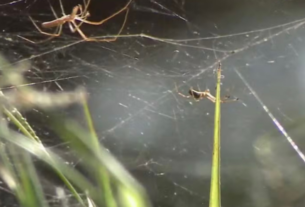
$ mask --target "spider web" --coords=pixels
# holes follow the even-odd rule
[[[295,206],[304,204],[305,189],[299,185],[305,181],[302,177],[296,185],[294,177],[300,177],[304,169],[302,158],[302,133],[297,130],[290,132],[289,128],[276,126],[275,118],[282,126],[297,122],[304,116],[302,107],[305,102],[303,78],[305,21],[304,3],[300,1],[256,1],[244,3],[240,1],[215,1],[153,0],[149,1],[135,0],[131,7],[126,26],[121,37],[116,42],[86,42],[77,34],[72,34],[66,25],[61,36],[43,44],[30,44],[17,36],[21,36],[34,40],[46,38],[35,29],[27,15],[30,14],[38,23],[54,19],[50,4],[61,17],[59,1],[12,1],[8,0],[0,3],[1,28],[0,43],[2,53],[13,63],[31,60],[32,67],[27,76],[29,84],[41,90],[54,91],[67,91],[82,85],[86,87],[90,94],[89,102],[96,129],[101,141],[126,167],[143,184],[155,206],[207,206],[209,197],[210,173],[212,148],[214,104],[205,99],[198,102],[179,96],[175,90],[175,84],[181,93],[186,94],[190,87],[203,92],[208,87],[214,95],[215,81],[214,70],[220,60],[223,68],[222,95],[238,97],[240,101],[222,105],[222,200],[223,206]],[[66,145],[55,139],[43,124],[43,120],[48,118],[40,111],[36,109],[28,114],[28,118],[39,135],[48,146],[56,148],[64,154]],[[92,0],[89,8],[91,21],[99,21],[124,6],[124,1],[102,1]],[[124,19],[122,14],[100,26],[82,25],[81,30],[90,37],[113,35],[118,32]],[[276,139],[263,140],[258,138],[266,133],[278,129],[282,133],[284,129],[289,135],[276,134]],[[74,108],[64,112],[68,116],[82,123],[82,113]],[[73,7],[83,1],[67,1],[62,2],[68,15]],[[283,153],[278,149],[292,149]],[[292,157],[296,157],[292,162],[286,163]]]

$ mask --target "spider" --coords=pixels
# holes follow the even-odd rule
[[[176,90],[179,95],[185,98],[194,98],[194,100],[198,102],[199,101],[202,99],[206,98],[214,103],[216,102],[216,98],[211,94],[209,89],[207,89],[204,91],[199,91],[195,90],[192,88],[188,91],[189,95],[185,95],[179,92],[176,85]],[[225,96],[225,97],[221,99],[221,103],[226,103],[236,101],[240,100],[238,99],[240,98],[229,99],[232,97],[228,96]]]
[[[92,41],[109,42],[116,41],[117,38],[121,33],[125,25],[129,11],[128,7],[133,0],[129,0],[127,4],[122,8],[108,17],[97,22],[89,21],[86,19],[91,15],[88,11],[88,7],[91,0],[85,1],[87,0],[83,0],[84,6],[80,5],[80,4],[74,7],[69,15],[66,15],[63,8],[62,0],[59,0],[63,16],[59,18],[51,5],[51,8],[53,13],[56,18],[55,20],[44,22],[41,25],[42,28],[50,28],[57,27],[56,32],[54,33],[49,33],[42,30],[35,22],[29,15],[29,17],[33,24],[40,33],[51,37],[39,42],[44,42],[53,38],[60,36],[62,32],[62,26],[66,23],[68,23],[71,32],[74,33],[77,31],[85,41]],[[100,39],[92,38],[88,37],[84,34],[80,28],[80,26],[84,23],[92,25],[101,25],[119,14],[126,10],[124,21],[118,33],[114,38]],[[33,43],[39,43],[30,40],[26,38],[19,36],[19,37]],[[81,22],[76,24],[76,21]]]

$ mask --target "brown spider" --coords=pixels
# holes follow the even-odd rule
[[[46,35],[50,37],[43,41],[39,42],[35,42],[23,37],[19,36],[21,38],[33,43],[39,43],[44,42],[53,38],[61,35],[62,31],[62,27],[65,23],[69,24],[70,31],[73,33],[77,31],[85,41],[94,41],[107,42],[116,41],[117,37],[121,34],[126,22],[129,10],[128,7],[133,0],[129,0],[127,4],[122,8],[108,17],[97,22],[89,21],[86,19],[91,15],[88,11],[88,7],[91,0],[86,1],[84,0],[84,7],[80,4],[74,7],[69,15],[65,14],[62,3],[62,0],[59,0],[61,9],[62,10],[63,16],[59,18],[51,5],[51,8],[53,13],[56,18],[55,20],[44,22],[41,25],[42,28],[50,28],[57,27],[56,32],[54,33],[49,33],[41,30],[34,20],[29,15],[29,17],[33,24],[40,33]],[[116,16],[126,10],[124,21],[117,35],[113,38],[99,39],[87,37],[79,27],[84,23],[92,25],[101,25],[112,18]],[[81,22],[76,24],[76,21]]]
[[[198,102],[199,101],[202,99],[206,98],[214,103],[216,102],[216,98],[211,94],[209,89],[207,89],[204,91],[197,91],[192,88],[188,91],[189,95],[185,95],[179,92],[176,85],[176,90],[179,95],[185,98],[192,98],[196,101]],[[237,101],[240,99],[238,98],[230,99],[230,96],[225,96],[225,97],[221,99],[221,103],[226,103],[230,102]]]

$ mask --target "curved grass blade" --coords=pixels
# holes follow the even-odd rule
[[[103,170],[106,170],[110,179],[115,183],[120,195],[124,195],[122,199],[129,202],[124,202],[121,206],[129,207],[133,206],[142,207],[149,207],[151,206],[145,191],[143,188],[133,177],[106,149],[100,143],[99,147],[93,145],[94,143],[90,140],[94,140],[92,133],[89,133],[82,129],[79,125],[72,121],[64,120],[57,119],[54,114],[52,120],[57,120],[56,122],[51,120],[51,124],[55,130],[66,140],[69,141],[76,154],[79,154],[86,162],[85,164],[89,166],[94,165],[97,173],[103,172]],[[97,200],[100,196],[98,197],[90,196],[90,199]],[[122,189],[126,191],[122,194],[120,194]],[[130,191],[129,192],[127,197],[126,190]],[[104,174],[100,174],[102,178]],[[108,188],[105,192],[109,192]],[[108,201],[112,201],[111,197]]]
[[[117,207],[113,193],[111,189],[111,183],[107,170],[103,167],[96,167],[96,163],[95,166],[91,166],[93,170],[94,168],[95,170],[95,175],[98,182],[99,188],[99,189],[103,189],[104,197],[107,207]],[[83,98],[83,103],[84,115],[89,129],[89,133],[92,135],[91,138],[92,146],[96,148],[97,151],[101,151],[100,146],[97,134],[96,133],[91,115],[88,105],[87,100]]]
[[[10,143],[6,143],[1,145],[0,150],[1,159],[0,170],[0,175],[1,177],[16,197],[20,205],[24,207],[48,207],[42,187],[34,166],[32,158],[30,154],[14,145]]]

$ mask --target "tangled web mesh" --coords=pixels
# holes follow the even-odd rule
[[[60,1],[46,1],[9,0],[0,2],[1,29],[0,40],[1,52],[13,63],[31,62],[31,67],[26,73],[27,83],[16,87],[32,86],[42,91],[69,91],[81,86],[85,86],[90,95],[89,102],[96,129],[101,142],[125,165],[146,188],[153,202],[159,205],[190,206],[207,205],[208,201],[212,143],[214,105],[208,99],[198,102],[178,96],[175,85],[183,95],[192,87],[200,92],[208,88],[214,94],[215,82],[214,70],[220,60],[223,71],[222,94],[238,97],[239,101],[222,105],[222,185],[223,204],[241,206],[268,206],[273,200],[291,203],[299,199],[291,195],[296,188],[287,189],[286,197],[281,195],[284,187],[274,188],[275,184],[280,185],[283,180],[269,178],[270,182],[262,181],[268,177],[274,177],[270,168],[277,166],[283,167],[281,160],[273,160],[265,165],[257,165],[266,154],[255,155],[267,145],[257,145],[256,141],[258,136],[277,128],[281,133],[278,138],[286,141],[297,157],[302,160],[302,144],[283,127],[286,123],[295,122],[302,116],[302,106],[304,102],[303,65],[305,27],[304,10],[301,6],[287,2],[276,3],[272,1],[232,4],[213,2],[175,0],[167,1],[158,0],[144,1],[135,1],[131,4],[126,24],[120,37],[114,42],[86,42],[77,32],[72,34],[66,24],[60,36],[41,44],[33,44],[20,37],[36,40],[47,38],[35,28],[29,18],[29,14],[38,24],[55,19],[52,8],[61,16]],[[118,33],[124,20],[123,13],[99,26],[83,24],[81,30],[90,37],[107,38]],[[48,146],[60,149],[64,155],[66,144],[58,141],[38,119],[46,119],[43,112],[34,108],[28,117],[35,129]],[[92,0],[89,6],[90,20],[97,21],[106,17],[124,6],[125,1],[98,1]],[[63,111],[68,116],[82,122],[82,113],[74,108]],[[61,1],[67,15],[71,12],[72,7],[83,2]],[[272,189],[272,200],[267,194],[268,189]],[[11,86],[2,90],[15,90]],[[70,164],[77,165],[78,159]]]

